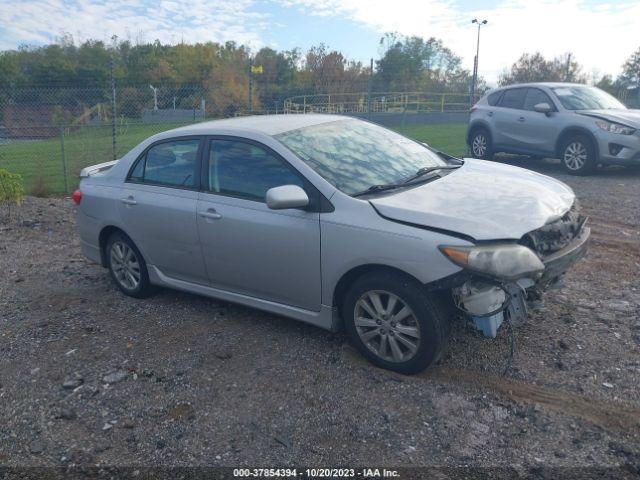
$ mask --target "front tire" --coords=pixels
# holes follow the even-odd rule
[[[353,344],[370,362],[379,367],[405,374],[415,374],[425,369],[439,358],[445,346],[448,329],[445,311],[424,289],[422,285],[409,277],[394,273],[379,272],[365,275],[356,280],[347,293],[343,302],[342,311],[345,327]]]
[[[470,140],[470,144],[471,154],[473,158],[488,160],[493,159],[493,149],[490,135],[489,135],[488,131],[482,128],[478,128],[471,133]]]
[[[560,159],[563,167],[567,173],[574,175],[585,175],[590,173],[594,170],[596,163],[596,151],[594,146],[590,139],[583,135],[577,135],[569,138],[562,143],[560,150]]]
[[[153,294],[155,290],[154,286],[150,282],[147,267],[143,257],[133,242],[125,235],[119,232],[111,234],[107,242],[105,250],[109,271],[112,279],[118,288],[126,295],[137,298],[145,298]]]

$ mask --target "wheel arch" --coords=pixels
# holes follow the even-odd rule
[[[376,272],[386,272],[404,276],[413,281],[422,284],[416,277],[398,268],[382,264],[363,264],[352,268],[343,274],[336,284],[333,293],[332,301],[333,307],[337,309],[340,317],[340,322],[342,325],[342,304],[345,296],[350,286],[359,278],[366,274],[370,274]]]
[[[477,120],[470,124],[467,131],[466,140],[467,145],[471,147],[471,138],[473,133],[479,129],[483,129],[487,132],[490,141],[493,142],[493,138],[489,124],[485,121],[481,120]]]
[[[586,137],[591,141],[593,148],[595,156],[595,161],[597,162],[599,158],[599,151],[597,139],[593,133],[587,129],[583,127],[575,126],[564,128],[558,136],[555,146],[555,151],[557,158],[561,158],[562,153],[561,148],[564,142],[569,138],[573,136],[582,135]]]
[[[101,265],[106,268],[108,266],[107,261],[106,248],[108,239],[110,238],[112,234],[117,232],[122,234],[132,241],[135,244],[129,235],[121,228],[114,225],[105,225],[101,230],[99,234],[99,244]]]

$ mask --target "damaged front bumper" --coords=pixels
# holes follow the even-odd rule
[[[542,291],[554,286],[558,283],[569,268],[586,254],[590,237],[590,229],[584,225],[577,236],[567,245],[563,248],[546,256],[542,260],[545,266],[545,269],[541,277],[536,281],[535,288]]]
[[[590,229],[582,222],[574,237],[561,248],[541,257],[545,269],[535,278],[524,277],[511,282],[490,281],[484,278],[475,278],[466,282],[461,286],[453,289],[454,300],[457,306],[472,318],[477,328],[483,331],[484,335],[494,338],[500,325],[505,317],[514,325],[522,324],[527,316],[527,300],[532,299],[539,299],[541,294],[548,289],[560,286],[564,275],[572,265],[582,258],[587,252],[590,236]]]

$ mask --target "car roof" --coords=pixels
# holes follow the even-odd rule
[[[508,88],[527,87],[542,87],[553,88],[575,86],[579,86],[583,87],[588,85],[583,84],[579,83],[559,82],[532,82],[528,83],[524,83],[512,84],[499,87],[494,90],[500,90]]]
[[[319,114],[279,114],[277,115],[261,115],[230,118],[203,122],[186,126],[163,132],[163,136],[180,135],[214,135],[222,131],[226,132],[235,131],[239,133],[254,133],[272,136],[285,132],[319,124],[334,122],[353,118],[339,115]]]

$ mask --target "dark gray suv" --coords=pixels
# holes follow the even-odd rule
[[[599,164],[640,164],[640,110],[629,110],[614,97],[597,88],[580,84],[558,83],[531,83],[514,85],[493,90],[471,108],[467,139],[472,156],[488,160],[496,153],[500,152],[559,158],[565,169],[572,174],[587,174]]]

